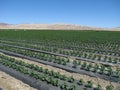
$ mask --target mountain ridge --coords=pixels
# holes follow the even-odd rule
[[[32,29],[39,30],[43,29],[54,30],[99,30],[114,31],[120,31],[120,27],[112,28],[107,28],[97,27],[83,26],[75,24],[56,24],[58,23],[54,24],[27,24],[29,23],[23,24],[12,24],[4,23],[0,23],[0,29],[28,29],[26,30]]]

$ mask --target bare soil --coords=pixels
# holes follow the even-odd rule
[[[0,71],[0,88],[2,88],[4,90],[37,90],[35,88],[31,87],[28,85],[19,80],[18,80],[13,77],[9,75],[4,72]]]

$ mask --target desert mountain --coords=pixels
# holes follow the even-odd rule
[[[0,23],[0,26],[5,26],[10,24],[4,23]]]
[[[0,29],[33,29],[40,30],[38,29],[42,30],[41,29],[56,30],[111,30],[120,31],[120,28],[101,28],[95,27],[83,26],[71,24],[12,24],[0,23]]]

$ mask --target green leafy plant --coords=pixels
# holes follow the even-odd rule
[[[74,80],[73,76],[72,76],[68,78],[68,81],[72,83],[74,82]]]
[[[86,87],[91,88],[93,85],[92,81],[88,81]]]
[[[111,85],[107,85],[109,86],[106,86],[106,90],[113,90],[115,88]]]
[[[95,89],[96,90],[102,90],[102,88],[99,84]]]
[[[78,83],[79,85],[83,85],[84,82],[83,79],[80,79]]]

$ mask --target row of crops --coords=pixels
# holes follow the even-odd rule
[[[4,65],[17,71],[24,74],[25,75],[29,75],[27,76],[32,77],[36,79],[36,80],[40,80],[56,87],[60,89],[61,88],[63,90],[80,90],[78,89],[85,90],[94,90],[92,89],[97,90],[102,90],[102,88],[99,84],[96,88],[93,88],[93,84],[92,81],[88,81],[86,84],[83,80],[84,79],[76,80],[71,76],[72,77],[68,77],[64,75],[62,75],[58,72],[50,71],[47,69],[43,69],[43,68],[33,64],[26,63],[22,61],[14,60],[16,59],[8,57],[4,55],[1,55],[0,53],[0,64]],[[110,90],[108,89],[113,87],[111,86],[107,86],[107,88],[106,86],[107,90]]]
[[[38,44],[37,40],[35,43],[35,41],[31,41],[23,40],[25,41],[18,40],[20,41],[16,40],[18,41],[9,40],[9,42],[3,41],[1,39],[1,42],[14,44],[19,45],[19,44],[21,45],[21,42],[25,42],[22,44],[23,45],[25,44],[25,46],[28,46],[26,44],[28,44],[29,43],[28,47],[29,45],[29,47],[32,46],[30,47],[35,47],[34,45],[38,46],[35,48],[38,48],[45,47],[54,51],[54,50],[58,50],[60,48],[69,50],[69,49],[74,51],[75,50],[80,51],[78,50],[82,50],[84,52],[88,52],[102,54],[117,56],[119,56],[120,54],[119,52],[120,50],[119,44],[116,45],[115,43],[115,45],[109,42],[109,45],[107,44],[108,45],[104,44],[106,45],[102,44],[103,45],[97,44],[94,46],[93,43],[89,42],[91,43],[87,42],[80,42],[80,40],[78,44],[78,42],[75,42],[72,46],[72,43],[71,42],[67,42],[65,41],[61,43],[59,42],[51,41],[47,42],[47,41],[40,40]],[[112,49],[111,51],[110,48],[112,47],[115,47],[113,48]],[[48,47],[53,47],[51,48]],[[103,49],[106,48],[105,50]],[[106,43],[108,43],[107,41]],[[13,42],[10,42],[11,41]],[[110,46],[111,45],[113,46]],[[98,48],[95,48],[96,47]]]
[[[120,32],[110,32],[82,31],[31,31],[33,30],[28,31],[24,31],[20,30],[16,31],[12,30],[7,30],[3,31],[0,31],[0,52],[4,53],[11,56],[14,56],[31,60],[35,62],[40,63],[58,68],[60,68],[67,71],[68,72],[81,74],[90,76],[103,79],[108,81],[111,82],[120,83],[120,36]],[[89,80],[86,84],[83,79],[77,80],[72,77],[68,77],[64,75],[62,75],[58,72],[50,71],[46,68],[45,70],[41,67],[33,65],[13,59],[14,58],[7,57],[3,55],[0,55],[0,64],[6,66],[7,68],[11,68],[23,74],[33,78],[36,80],[39,80],[48,84],[49,85],[54,86],[52,87],[56,90],[61,90],[59,89],[66,90],[101,90],[103,89],[101,85],[97,84],[96,83],[97,87],[93,87],[93,82]],[[113,85],[109,84],[111,85],[106,86],[106,90],[113,90]],[[110,37],[108,39],[108,36],[112,36]]]
[[[82,70],[88,71],[94,73],[94,75],[99,77],[101,78],[110,79],[108,80],[119,82],[120,78],[120,70],[118,68],[113,70],[112,67],[108,66],[110,67],[101,64],[101,65],[93,63],[89,63],[86,61],[82,62],[77,60],[70,61],[69,58],[64,57],[60,56],[53,55],[49,54],[42,53],[28,50],[24,50],[24,49],[17,48],[6,46],[0,46],[0,49],[13,52],[16,53],[26,56],[39,59],[40,60],[42,60],[49,64],[51,63],[55,64],[59,64],[56,66],[62,68],[61,66],[62,64],[65,68],[63,69],[67,68],[70,69],[68,68],[73,68],[73,72],[74,71],[81,73],[82,73],[81,69]],[[99,74],[101,75],[96,75]],[[88,74],[89,76],[89,73]],[[106,76],[108,77],[105,77]]]
[[[17,43],[13,42],[15,43],[11,42],[13,43],[7,41],[6,43],[5,41],[3,42],[1,41],[2,46],[4,42],[5,44],[3,45],[9,45],[7,46],[14,45],[13,47],[16,46],[20,46],[25,47],[29,48],[28,47],[33,49],[37,49],[40,50],[54,53],[59,54],[61,54],[69,56],[78,57],[79,58],[92,60],[102,62],[104,62],[102,63],[106,62],[118,65],[120,62],[120,58],[118,57],[107,55],[101,54],[91,53],[79,51],[67,50],[69,49],[65,50],[67,49],[59,49],[55,48],[57,49],[53,48],[49,47],[50,48],[44,47],[42,47],[36,46],[32,44],[33,45],[26,44],[22,45],[24,44]]]

